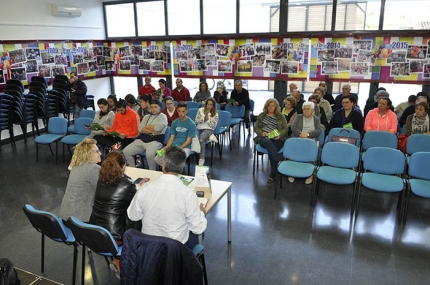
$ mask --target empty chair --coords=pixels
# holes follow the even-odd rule
[[[196,108],[196,109],[200,108],[200,106],[197,102],[189,101],[184,102],[187,104],[189,110],[190,109]],[[174,105],[177,106],[177,104]]]
[[[109,231],[102,227],[82,222],[82,221],[77,218],[72,216],[67,221],[67,223],[74,235],[77,241],[83,246],[82,253],[82,266],[81,281],[82,285],[84,284],[85,278],[85,252],[87,247],[92,251],[104,257],[109,267],[110,263],[107,257],[114,258],[120,258],[122,250],[122,246],[117,245],[114,239]]]
[[[231,115],[231,119],[230,128],[235,126],[238,125],[238,143],[240,139],[241,122],[242,123],[243,122],[243,118],[245,114],[245,107],[244,105],[234,106],[230,106],[228,103],[225,108],[225,111],[230,112],[232,116]]]
[[[358,174],[357,172],[359,164],[359,149],[353,145],[339,142],[327,142],[322,149],[321,158],[321,166],[317,168],[316,179],[316,183],[314,183],[313,192],[316,198],[319,191],[319,180],[332,184],[339,185],[348,185],[353,184],[353,190],[351,196],[351,218],[354,210],[354,202],[357,186],[357,180]]]
[[[221,148],[220,156],[220,160],[222,157],[222,150],[224,145],[225,137],[227,134],[229,140],[230,146],[230,150],[231,148],[231,139],[229,131],[229,129],[231,122],[231,113],[225,111],[219,110],[221,111],[218,111],[220,126],[218,133],[217,130],[214,133],[215,135],[221,143],[220,150]]]
[[[63,144],[63,160],[64,158],[64,145],[67,145],[70,154],[72,157],[71,149],[70,151],[70,146],[73,146],[79,143],[87,136],[91,133],[91,130],[87,130],[86,126],[84,125],[89,125],[93,122],[93,118],[84,117],[80,117],[75,120],[75,127],[74,129],[75,133],[70,135],[65,136],[60,140]]]
[[[95,109],[95,104],[94,100],[95,96],[93,95],[88,95],[87,93],[86,98],[86,102],[85,109],[92,108],[94,111]]]
[[[430,199],[430,173],[428,169],[430,161],[430,152],[415,152],[410,158],[409,162],[408,173],[410,177],[408,183],[410,191],[406,194],[404,215],[403,218],[403,223],[407,222],[406,221],[407,213],[410,196],[410,192],[414,194],[419,197]]]
[[[77,253],[78,253],[77,247],[78,245],[73,234],[69,228],[63,223],[62,219],[49,212],[37,210],[32,205],[26,204],[23,208],[23,210],[32,225],[37,231],[41,233],[41,272],[44,273],[44,259],[45,237],[46,236],[53,240],[57,242],[62,242],[68,245],[73,245],[74,248],[73,259],[72,284],[75,284],[76,272]]]
[[[282,189],[282,180],[283,176],[286,176],[296,178],[307,178],[315,175],[315,170],[316,164],[318,157],[318,147],[315,141],[310,139],[300,138],[290,138],[285,141],[283,149],[283,155],[286,160],[280,162],[278,166],[278,172],[280,176],[280,185]],[[311,198],[310,200],[312,206],[314,199],[314,194],[311,188]],[[275,183],[275,189],[274,198],[277,199],[277,186]],[[315,182],[315,179],[312,180]]]
[[[430,152],[430,135],[422,134],[412,134],[414,135],[409,136],[407,141],[406,148],[406,152],[409,156],[417,152]]]
[[[191,120],[195,122],[196,116],[199,109],[197,108],[190,108],[192,109],[188,109],[188,113],[187,115]]]
[[[56,142],[56,151],[55,155],[57,164],[58,160],[58,141],[66,135],[67,131],[67,121],[65,118],[55,117],[49,120],[48,125],[48,133],[39,136],[34,139],[36,146],[36,161],[38,161],[38,148],[39,144],[48,145],[51,151],[51,154],[54,155],[51,147],[51,143]]]
[[[361,138],[360,133],[356,130],[352,129],[338,128],[332,128],[329,132],[327,136],[327,142],[343,142],[353,144],[357,147],[360,148]]]
[[[357,193],[355,209],[355,216],[357,216],[359,207],[361,191],[361,186],[364,186],[369,189],[377,192],[394,193],[399,193],[398,202],[398,211],[397,215],[399,223],[402,219],[403,209],[402,197],[406,188],[406,183],[403,177],[405,169],[405,155],[400,151],[396,149],[384,147],[372,147],[367,150],[365,158],[364,157],[363,172],[360,178],[361,183],[359,185]]]
[[[84,109],[79,113],[79,118],[83,117],[87,118],[91,118],[92,121],[95,117],[96,111],[92,110],[88,110]],[[75,126],[76,125],[73,125],[68,127],[68,132],[71,133],[76,133]]]

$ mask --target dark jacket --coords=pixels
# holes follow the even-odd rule
[[[223,90],[221,95],[218,91],[215,91],[214,94],[214,98],[218,104],[225,103],[227,103],[227,99],[228,93],[227,91]]]
[[[282,113],[278,113],[276,116],[277,130],[279,131],[280,135],[280,139],[284,141],[288,138],[288,129],[287,122],[285,117]],[[254,131],[257,135],[254,139],[254,143],[258,143],[262,135],[263,131],[262,129],[263,125],[263,120],[266,114],[263,112],[262,114],[261,112],[257,118],[257,121],[255,126]]]
[[[85,83],[80,79],[78,79],[78,80],[71,84],[72,83],[68,83],[66,86],[66,90],[69,91],[73,88],[75,91],[75,93],[73,93],[76,97],[76,99],[74,99],[78,105],[79,107],[83,107],[86,105],[86,101],[87,87]],[[72,97],[72,92],[71,95]],[[72,101],[74,104],[73,100]]]
[[[89,222],[92,224],[98,225],[107,229],[111,233],[115,240],[121,240],[124,233],[127,229],[127,209],[131,202],[136,192],[136,187],[132,180],[128,176],[124,176],[117,186],[110,186],[103,183],[99,180],[97,185],[92,213]]]
[[[169,238],[147,235],[133,229],[124,232],[123,245],[120,262],[121,272],[120,270],[121,284],[124,285],[197,285],[203,284],[202,272],[202,267],[197,259],[189,248],[178,241]]]
[[[328,131],[332,129],[333,128],[343,128],[343,124],[344,125],[350,122],[351,122],[354,130],[356,130],[361,134],[362,134],[364,127],[364,120],[362,115],[360,111],[355,109],[355,108],[351,111],[350,115],[346,118],[345,117],[344,109],[342,107],[341,109],[335,112],[330,121],[329,125],[329,129]]]
[[[334,111],[336,111],[342,108],[342,103],[343,93],[342,93],[337,96],[336,96],[335,100],[335,104],[333,110]],[[356,101],[358,105],[358,95],[354,93],[350,93],[350,95],[352,95],[356,97]],[[357,104],[356,107],[358,106]]]
[[[242,88],[241,94],[236,91],[236,89],[233,89],[231,93],[231,99],[233,99],[238,102],[239,105],[243,105],[245,106],[245,110],[250,110],[249,93],[245,88]]]

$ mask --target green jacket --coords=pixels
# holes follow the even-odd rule
[[[277,128],[280,133],[280,139],[284,141],[288,138],[288,129],[287,122],[284,115],[281,112],[274,116],[276,116]],[[262,128],[263,121],[264,117],[266,114],[264,113],[260,113],[257,118],[256,124],[254,128],[254,132],[258,135],[254,138],[254,142],[257,143],[262,136],[263,131]]]

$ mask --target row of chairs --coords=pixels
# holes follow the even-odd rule
[[[116,243],[109,231],[102,227],[83,222],[75,217],[71,217],[65,222],[59,217],[50,212],[35,209],[32,205],[27,204],[22,208],[32,225],[37,231],[41,233],[41,272],[44,273],[45,236],[57,242],[61,242],[67,245],[74,246],[73,253],[72,285],[76,285],[76,272],[77,264],[78,246],[82,244],[82,260],[81,283],[83,285],[85,282],[85,254],[86,248],[104,257],[109,267],[112,258],[121,258],[123,246]],[[193,249],[193,253],[202,265],[202,278],[207,284],[207,276],[204,255],[204,246],[199,244]]]

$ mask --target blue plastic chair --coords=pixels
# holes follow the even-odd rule
[[[355,217],[357,217],[359,206],[361,190],[361,186],[364,186],[369,189],[377,192],[394,193],[399,193],[398,204],[398,214],[397,212],[398,224],[402,221],[403,210],[404,206],[402,202],[402,198],[406,191],[406,183],[403,177],[405,170],[405,163],[406,159],[404,154],[400,151],[396,149],[385,147],[371,147],[366,151],[366,155],[364,159],[363,170],[360,179],[361,183],[359,185],[356,199],[355,212]]]
[[[356,130],[352,129],[338,128],[334,128],[330,130],[327,137],[327,142],[332,142],[332,137],[335,136],[340,136],[344,137],[355,138],[356,140],[356,147],[360,148],[361,141],[361,137],[360,133]]]
[[[196,116],[199,110],[198,108],[190,108],[192,109],[188,109],[188,111],[187,116],[194,122],[195,122]]]
[[[430,152],[430,135],[422,134],[412,134],[414,135],[409,136],[407,141],[406,148],[406,152],[409,156],[417,152]]]
[[[280,180],[280,186],[282,189],[282,180],[283,176],[295,177],[296,178],[306,178],[315,175],[316,164],[318,157],[318,147],[315,141],[310,139],[300,138],[290,138],[285,141],[283,149],[283,155],[286,160],[280,162],[278,166],[278,172],[281,176],[279,180]],[[274,198],[277,199],[277,186],[275,182],[275,189]],[[311,191],[311,205],[313,205],[313,191]],[[315,179],[313,179],[313,183],[315,183]]]
[[[236,106],[231,106],[227,104],[224,110],[231,113],[231,118],[230,129],[236,125],[238,125],[238,143],[240,140],[241,123],[243,122],[243,120],[245,113],[245,107],[244,105]]]
[[[80,113],[78,118],[91,118],[93,122],[94,116],[95,118],[96,111],[87,109],[83,109]],[[75,129],[75,125],[73,125],[68,127],[68,132],[71,133],[76,133],[77,131]]]
[[[82,266],[81,281],[83,285],[85,281],[85,255],[86,247],[90,249],[94,252],[104,257],[109,267],[110,263],[107,257],[114,258],[120,258],[122,250],[122,246],[118,246],[116,242],[110,232],[104,228],[99,226],[86,223],[83,222],[76,217],[72,216],[67,221],[67,223],[74,235],[76,239],[82,246]]]
[[[365,153],[369,148],[374,147],[385,147],[395,149],[397,149],[398,141],[398,140],[397,136],[389,132],[379,131],[370,131],[365,133],[363,137],[362,148],[363,151],[362,156],[362,160],[364,160]]]
[[[430,199],[430,173],[428,169],[430,161],[430,152],[416,152],[410,157],[409,164],[408,173],[410,177],[408,181],[408,189],[415,195],[423,198]],[[405,201],[405,209],[402,223],[406,223],[406,220],[410,195],[408,190]]]
[[[74,236],[71,230],[64,224],[62,219],[51,213],[46,211],[42,211],[35,209],[32,205],[27,204],[22,208],[25,214],[34,228],[41,233],[41,270],[42,274],[44,271],[45,236],[57,242],[61,242],[67,245],[73,245],[74,249],[73,258],[72,284],[76,284],[76,271],[77,257],[78,251],[77,249],[78,245]]]
[[[229,140],[230,146],[230,151],[231,149],[231,137],[229,132],[229,128],[231,123],[231,113],[222,110],[218,112],[218,113],[220,125],[219,132],[216,129],[214,132],[218,139],[221,143],[221,149],[223,148],[224,144],[225,136],[227,135]],[[222,153],[220,153],[220,158],[222,157]]]
[[[263,160],[263,158],[264,154],[268,154],[268,152],[265,148],[258,144],[254,147],[253,167],[253,175],[255,175],[255,172],[256,166],[258,170],[258,156],[261,156]],[[278,152],[278,154],[282,154],[283,152],[284,147],[282,147]]]
[[[86,125],[90,125],[93,121],[93,119],[88,117],[80,117],[75,120],[75,134],[68,135],[62,138],[61,141],[63,144],[63,162],[64,160],[64,145],[67,145],[67,147],[71,156],[72,156],[72,152],[71,151],[70,146],[73,146],[79,143],[86,137],[91,133],[91,130],[87,130],[85,126]]]
[[[33,140],[36,144],[36,161],[38,161],[38,152],[39,154],[38,148],[39,144],[48,145],[51,151],[51,154],[54,155],[50,144],[54,142],[56,143],[56,151],[55,155],[57,164],[58,160],[58,141],[66,135],[67,131],[67,119],[58,117],[54,117],[49,119],[48,124],[48,134],[44,134],[37,137]]]
[[[200,106],[197,102],[189,101],[184,102],[187,104],[188,108],[189,109],[193,109],[198,108],[196,109],[200,108]]]
[[[353,217],[355,197],[357,187],[358,173],[357,173],[360,157],[359,150],[355,145],[339,142],[327,142],[322,149],[321,160],[322,165],[317,170],[316,176],[317,178],[313,191],[316,199],[319,191],[319,180],[323,181],[327,183],[338,185],[347,185],[354,184],[352,193],[351,206],[351,218]]]

